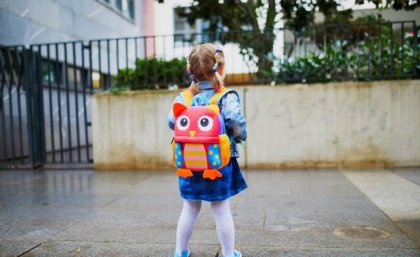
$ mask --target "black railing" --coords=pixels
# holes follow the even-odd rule
[[[420,78],[419,30],[414,21],[402,21],[370,24],[317,25],[298,32],[287,29],[280,29],[268,34],[252,31],[217,33],[197,33],[178,35],[96,40],[91,45],[97,49],[99,63],[114,65],[113,69],[106,68],[107,81],[100,86],[107,87],[115,85],[125,88],[139,89],[148,88],[165,88],[173,85],[186,86],[190,83],[185,73],[186,57],[193,45],[206,42],[213,42],[223,45],[226,56],[228,74],[227,84],[248,84],[325,82],[334,81],[361,81]]]
[[[13,47],[1,47],[0,52],[0,97],[2,101],[0,101],[1,124],[0,129],[0,160],[17,160],[25,162],[26,158],[30,155],[27,120],[26,118],[27,114],[25,91],[23,87],[23,62],[24,46],[15,46]]]
[[[190,81],[185,69],[187,56],[193,46],[200,43],[211,42],[222,45],[225,54],[228,85],[300,83],[304,82],[355,81],[420,78],[419,29],[413,21],[367,24],[329,25],[309,27],[299,32],[281,28],[271,33],[249,31],[213,33],[199,33],[92,40],[88,42],[81,41],[41,44],[28,46],[0,47],[0,80],[1,84],[0,121],[0,167],[41,166],[52,164],[76,164],[92,162],[91,143],[90,98],[93,93],[104,90],[147,89],[187,87]]]
[[[45,153],[41,161],[45,163],[72,163],[91,162],[92,156],[91,150],[90,125],[90,96],[92,93],[92,89],[90,77],[91,71],[89,61],[90,53],[89,48],[84,46],[83,42],[79,41],[72,42],[31,45],[30,50],[40,56],[40,83],[43,89],[42,98],[42,103],[38,103],[43,107],[42,114],[44,121],[44,126],[43,131],[45,131],[43,142],[43,146]]]
[[[1,118],[0,123],[0,167],[11,168],[38,167],[53,164],[62,165],[92,163],[90,117],[90,98],[92,91],[90,69],[86,59],[90,54],[82,42],[69,42],[65,43],[56,43],[31,45],[28,49],[22,46],[16,47],[0,47],[0,69],[1,93],[2,99],[0,107]]]

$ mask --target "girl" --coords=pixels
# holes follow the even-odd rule
[[[248,188],[236,159],[239,155],[237,143],[245,141],[247,136],[246,123],[240,107],[239,99],[236,93],[228,93],[222,97],[219,102],[220,111],[224,119],[227,132],[230,138],[235,139],[231,143],[231,158],[229,164],[220,170],[222,177],[215,180],[211,180],[202,178],[202,172],[193,172],[193,176],[187,178],[179,177],[179,183],[180,195],[184,199],[183,208],[178,223],[176,241],[176,246],[174,257],[186,257],[190,256],[189,243],[197,217],[200,211],[202,201],[206,201],[211,202],[211,207],[215,219],[217,234],[222,246],[222,257],[240,257],[243,255],[238,251],[234,249],[234,224],[230,209],[230,203],[229,198]],[[202,44],[194,47],[189,55],[187,70],[191,76],[192,82],[189,89],[193,95],[202,94],[209,99],[224,86],[225,68],[224,53],[213,44]],[[169,127],[174,130],[174,116],[171,109],[169,116]],[[182,102],[182,98],[178,95],[173,102]]]

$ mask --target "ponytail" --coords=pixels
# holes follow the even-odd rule
[[[186,68],[190,76],[191,80],[191,84],[189,89],[193,95],[197,94],[200,91],[198,85],[198,81],[213,81],[213,87],[216,92],[225,87],[224,86],[225,68],[224,70],[225,63],[224,54],[222,50],[217,48],[215,45],[208,43],[195,46],[192,50],[190,54],[187,59],[187,66]]]
[[[224,55],[223,51],[220,49],[216,49],[215,52],[215,63],[213,69],[215,73],[215,76],[217,80],[218,84],[217,89],[215,88],[216,91],[218,91],[223,88],[224,88],[224,73],[225,75],[224,66],[225,64]],[[222,72],[222,74],[219,73],[220,69]]]

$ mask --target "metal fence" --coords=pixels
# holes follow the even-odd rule
[[[330,25],[309,27],[299,32],[286,29],[279,29],[267,34],[251,31],[211,33],[199,33],[92,40],[88,42],[81,41],[40,44],[28,46],[0,47],[0,83],[1,88],[0,117],[0,167],[63,167],[92,163],[90,107],[91,94],[105,90],[118,91],[128,89],[172,89],[188,86],[190,81],[185,69],[186,57],[195,44],[211,42],[222,45],[225,55],[228,85],[267,84],[361,80],[406,79],[420,78],[419,29],[413,21],[370,24]]]
[[[271,33],[265,33],[250,31],[210,33],[197,33],[161,36],[96,40],[91,43],[97,54],[97,71],[108,74],[107,79],[102,79],[102,87],[120,86],[134,89],[151,88],[170,88],[175,85],[186,86],[190,83],[185,71],[186,57],[194,45],[206,42],[212,42],[222,45],[225,54],[228,84],[244,85],[249,84],[272,84],[342,81],[359,81],[418,78],[420,73],[419,29],[414,21],[337,25],[320,25],[309,27],[301,31],[295,31],[285,28],[275,30]]]
[[[27,48],[21,46],[0,48],[1,100],[0,110],[1,114],[0,157],[0,168],[12,168],[61,167],[68,167],[72,165],[88,164],[92,162],[90,119],[90,97],[92,93],[90,69],[85,60],[89,54],[89,49],[81,42],[58,43],[33,45]]]

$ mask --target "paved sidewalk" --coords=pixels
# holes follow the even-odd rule
[[[334,256],[391,256],[412,257],[420,255],[420,169],[344,171],[343,170],[295,170],[245,171],[249,189],[232,199],[232,210],[235,222],[237,246],[245,257]],[[0,256],[172,256],[175,240],[176,225],[182,202],[178,196],[177,181],[174,172],[104,172],[82,171],[0,171]],[[217,255],[218,243],[214,222],[208,204],[204,204],[191,243],[193,257],[213,257]]]

